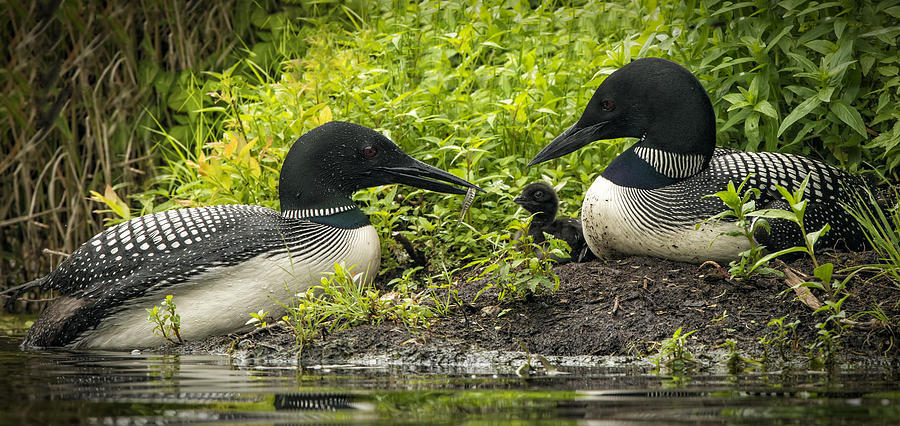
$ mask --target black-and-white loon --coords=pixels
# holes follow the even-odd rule
[[[277,315],[295,294],[315,284],[340,261],[353,268],[352,272],[371,280],[379,268],[381,255],[378,233],[350,196],[359,189],[398,182],[434,191],[463,195],[465,191],[451,184],[478,189],[475,185],[410,157],[384,135],[360,125],[334,121],[313,129],[295,141],[284,161],[278,186],[282,212],[252,205],[226,205],[172,210],[139,217],[109,228],[87,241],[47,276],[24,286],[57,290],[61,296],[42,313],[28,333],[22,346],[121,349],[147,348],[161,345],[164,341],[153,333],[146,309],[161,303],[167,294],[173,294],[181,320],[181,337],[190,340],[244,330],[250,313],[263,309]]]
[[[709,97],[696,77],[677,63],[657,58],[637,59],[609,75],[596,90],[578,121],[556,138],[532,159],[529,166],[568,154],[596,140],[631,137],[640,139],[610,163],[585,194],[582,210],[583,227],[589,246],[599,257],[612,253],[649,255],[675,260],[692,262],[733,260],[750,245],[745,239],[719,235],[729,224],[694,226],[726,209],[717,197],[703,197],[724,189],[730,180],[738,184],[749,174],[753,174],[747,184],[762,191],[756,206],[768,206],[780,199],[775,183],[794,191],[809,173],[810,181],[805,193],[808,204],[804,221],[808,232],[818,230],[828,222],[832,228],[817,244],[818,249],[841,246],[854,250],[865,249],[866,239],[857,223],[840,204],[854,202],[854,189],[864,186],[862,179],[816,160],[792,154],[743,152],[716,147],[716,120]],[[775,243],[785,246],[803,245],[802,240],[773,235],[768,248],[773,251],[787,247],[774,247]]]
[[[546,240],[544,233],[549,234],[558,239],[565,241],[570,247],[570,258],[561,258],[551,255],[553,259],[560,263],[571,261],[585,262],[595,259],[585,241],[580,220],[573,218],[557,218],[559,203],[558,195],[552,186],[544,182],[533,182],[525,187],[520,195],[513,200],[517,204],[533,215],[528,232],[534,243],[541,244]],[[521,238],[521,234],[517,232],[513,237],[517,240]]]

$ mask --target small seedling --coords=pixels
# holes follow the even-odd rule
[[[268,320],[268,312],[261,309],[258,312],[249,314],[251,319],[246,322],[245,325],[256,324],[256,328],[264,328],[269,325]]]
[[[800,321],[785,322],[786,316],[770,320],[767,324],[768,327],[774,328],[765,336],[759,339],[761,344],[763,344],[766,354],[770,346],[776,346],[783,361],[787,361],[785,348],[792,347],[796,348],[797,343],[796,336],[796,328]]]
[[[682,327],[679,327],[670,338],[664,339],[659,345],[659,354],[654,358],[658,370],[662,362],[665,358],[665,364],[675,371],[682,371],[687,364],[693,363],[692,354],[687,348],[687,340],[689,336],[696,332],[696,329],[686,333],[682,333]]]
[[[162,302],[162,307],[157,305],[152,308],[146,309],[149,314],[147,321],[154,325],[153,332],[156,335],[160,335],[169,342],[175,344],[184,344],[180,334],[180,315],[176,313],[176,305],[173,299],[173,295],[167,295]]]

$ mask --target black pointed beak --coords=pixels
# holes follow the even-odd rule
[[[392,176],[391,182],[409,185],[432,191],[461,195],[466,193],[467,191],[451,184],[457,185],[468,188],[473,188],[478,191],[485,192],[475,185],[467,181],[438,168],[426,164],[410,157],[407,160],[404,165],[378,167],[377,170],[384,172]]]
[[[578,123],[574,124],[557,137],[549,144],[542,149],[528,164],[529,167],[570,153],[584,146],[593,141],[601,139],[599,132],[608,122],[604,121],[587,127],[578,127]]]

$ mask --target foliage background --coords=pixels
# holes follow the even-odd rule
[[[381,233],[387,269],[412,266],[390,232],[399,232],[430,260],[420,272],[431,276],[460,265],[466,257],[490,257],[512,216],[525,217],[510,200],[529,182],[544,178],[559,188],[564,214],[576,216],[584,190],[629,140],[600,143],[539,167],[525,168],[527,161],[552,138],[577,119],[586,101],[607,74],[638,57],[657,56],[680,62],[696,74],[710,94],[717,115],[719,144],[743,149],[803,153],[853,171],[895,181],[900,167],[900,85],[898,48],[900,8],[897,1],[650,1],[464,1],[232,2],[228,6],[145,0],[137,7],[86,0],[41,4],[21,4],[5,0],[2,5],[3,97],[0,114],[0,170],[3,199],[0,209],[0,273],[7,287],[45,274],[61,257],[42,254],[42,248],[70,252],[110,221],[180,206],[247,202],[277,208],[277,172],[288,147],[300,134],[330,119],[353,121],[386,133],[411,155],[478,183],[488,193],[477,198],[464,225],[454,226],[462,198],[393,186],[363,190],[356,197]],[[91,212],[113,206],[106,215]]]

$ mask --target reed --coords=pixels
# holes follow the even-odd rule
[[[0,5],[0,43],[3,47],[2,81],[3,95],[0,99],[0,194],[0,287],[12,286],[45,274],[62,260],[64,256],[44,254],[45,249],[67,254],[104,227],[103,217],[92,212],[99,206],[88,199],[89,190],[102,192],[110,184],[123,199],[143,189],[159,160],[153,149],[159,138],[149,129],[174,127],[187,120],[184,105],[179,104],[178,81],[191,73],[223,66],[246,41],[253,42],[257,37],[249,23],[235,18],[257,4],[249,1],[237,2],[235,8],[197,2],[143,0],[139,4],[85,0],[61,2],[22,2],[3,0]]]

